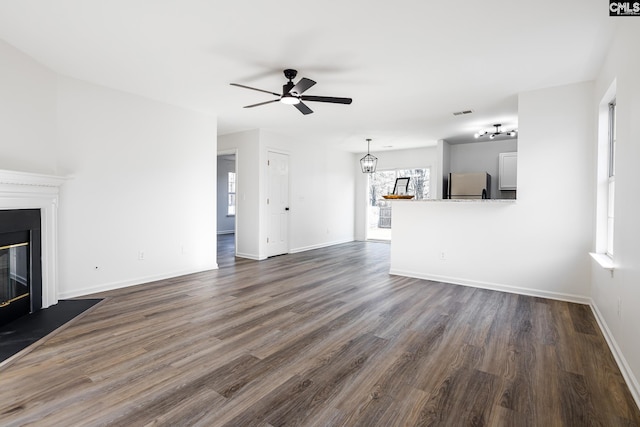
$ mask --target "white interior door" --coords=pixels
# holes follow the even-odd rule
[[[267,210],[269,220],[267,234],[267,256],[274,256],[289,253],[288,241],[289,191],[289,156],[285,154],[273,152],[268,152],[268,187]]]

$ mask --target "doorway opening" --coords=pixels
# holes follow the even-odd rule
[[[237,163],[237,154],[235,150],[217,153],[217,216],[216,220],[217,228],[217,259],[218,267],[235,263],[236,249],[237,223],[236,219],[238,210],[236,197],[238,184]]]
[[[408,194],[413,195],[415,200],[422,200],[430,198],[430,168],[413,168],[409,169],[394,169],[377,171],[369,175],[368,180],[367,213],[367,227],[366,240],[377,240],[390,241],[392,237],[392,213],[391,202],[383,198],[384,195],[392,194],[394,187],[397,178],[410,178],[408,190]]]

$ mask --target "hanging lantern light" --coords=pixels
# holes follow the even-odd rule
[[[361,168],[363,173],[373,173],[376,171],[376,167],[378,159],[374,156],[370,154],[370,143],[371,139],[366,139],[368,146],[367,151],[367,155],[366,155],[360,159]]]

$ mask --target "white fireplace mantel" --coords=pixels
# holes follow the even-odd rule
[[[57,303],[58,299],[57,234],[57,216],[59,187],[65,182],[67,178],[56,176],[5,170],[0,170],[0,210],[19,209],[40,209],[41,214],[42,266],[42,308],[46,308]]]

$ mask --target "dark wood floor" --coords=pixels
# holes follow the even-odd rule
[[[248,260],[240,258],[235,258],[235,234],[222,234],[217,236],[217,260],[219,268],[221,268],[235,265],[236,263],[240,263]]]
[[[358,242],[260,261],[221,259],[219,270],[98,294],[109,298],[26,355],[0,369],[0,425],[70,426],[74,425],[319,426],[639,426],[640,415],[588,306],[388,275],[389,245]]]

